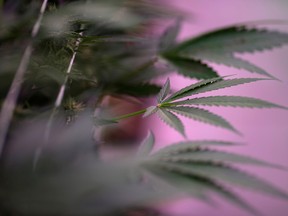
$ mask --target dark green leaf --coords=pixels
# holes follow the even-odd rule
[[[238,145],[239,143],[230,142],[226,141],[210,140],[201,140],[197,141],[188,141],[176,143],[170,145],[160,149],[153,155],[160,155],[158,156],[165,155],[176,155],[181,153],[185,153],[199,150],[200,147],[200,149],[203,147],[212,145],[216,146],[220,146],[222,145],[227,146]]]
[[[198,108],[181,106],[176,106],[178,107],[170,106],[172,107],[167,107],[167,109],[176,113],[195,120],[198,121],[213,125],[218,126],[223,128],[228,129],[238,134],[240,133],[231,125],[231,124],[221,117],[206,110]]]
[[[238,53],[260,51],[271,48],[280,46],[288,42],[288,34],[269,30],[249,29],[244,26],[237,27],[235,26],[230,27],[221,29],[201,35],[197,37],[186,41],[182,43],[175,48],[178,52],[189,54],[196,54],[205,52],[209,53],[213,52],[222,53],[232,53],[236,52]]]
[[[136,84],[115,84],[116,88],[116,90],[112,90],[116,93],[126,94],[134,96],[143,97],[154,95],[158,93],[160,91],[161,87],[158,86],[158,85],[146,83],[140,84]]]
[[[182,123],[178,117],[172,113],[164,109],[159,108],[157,113],[161,120],[165,122],[168,125],[173,128],[184,136],[185,136],[185,134],[184,127]]]
[[[209,53],[203,53],[205,52],[197,54],[196,54],[190,57],[192,57],[201,60],[203,60],[216,63],[218,64],[227,66],[239,69],[242,69],[253,73],[257,73],[271,78],[276,79],[275,77],[274,77],[263,69],[253,64],[248,61],[242,59],[238,57],[233,56],[233,54],[229,54]]]
[[[217,72],[210,67],[206,64],[198,60],[196,60],[189,58],[174,56],[172,57],[168,57],[166,58],[169,62],[175,69],[178,73],[187,77],[199,79],[207,79],[215,77],[218,77]]]
[[[206,163],[203,164],[195,162],[193,163],[173,163],[164,162],[159,163],[162,167],[166,167],[167,169],[171,169],[176,172],[202,176],[202,177],[209,178],[217,180],[226,181],[224,182],[230,183],[234,185],[238,185],[246,188],[251,189],[271,195],[280,198],[288,199],[288,195],[281,190],[259,178],[245,172],[240,171],[235,168],[220,164]]]
[[[161,156],[161,153],[163,157],[163,160],[167,161],[176,162],[188,162],[193,161],[191,162],[203,161],[224,162],[228,162],[244,164],[249,164],[259,166],[265,166],[273,168],[282,169],[287,169],[285,167],[256,159],[246,156],[220,151],[212,150],[201,148],[190,148],[184,149],[179,153],[175,152],[173,148],[177,149],[178,148],[176,146],[172,148],[172,151],[163,151],[163,154],[160,151],[157,155]]]
[[[196,83],[183,88],[176,92],[171,95],[162,102],[168,102],[181,98],[188,96],[190,96],[190,92],[191,92],[195,89],[197,89],[215,82],[218,82],[224,78],[222,77],[217,77],[215,78],[207,79]]]
[[[154,163],[150,163],[148,164],[146,163],[142,165],[143,168],[157,178],[158,181],[162,181],[166,182],[172,186],[181,190],[187,194],[188,194],[196,198],[201,199],[206,198],[206,193],[208,189],[204,186],[196,179],[190,178],[188,179],[176,173],[170,172],[161,168]]]
[[[160,166],[156,163],[151,163],[153,164],[143,165],[148,172],[157,177],[161,180],[164,181],[187,194],[188,194],[194,197],[202,200],[206,198],[206,194],[209,192],[213,192],[222,197],[226,199],[226,200],[255,215],[257,212],[248,204],[244,201],[237,195],[231,191],[226,189],[223,185],[211,179],[195,175],[175,172],[175,170]]]
[[[166,97],[169,93],[170,91],[170,82],[169,78],[168,78],[165,83],[161,90],[160,91],[157,98],[158,103],[161,103]]]
[[[225,106],[240,107],[261,108],[278,108],[287,109],[286,107],[282,106],[266,101],[258,99],[248,97],[236,96],[211,96],[209,97],[195,98],[172,103],[170,104],[174,106],[179,105],[194,105],[215,106]]]
[[[207,82],[210,80],[205,80],[195,84],[186,87],[173,94],[168,98],[164,102],[176,100],[181,98],[197,94],[216,90],[235,86],[247,83],[263,80],[265,80],[266,79],[252,78],[242,78],[225,80],[214,78],[216,80],[211,79],[209,79],[214,81]]]

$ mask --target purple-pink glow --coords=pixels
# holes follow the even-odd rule
[[[244,143],[248,145],[227,148],[227,150],[247,155],[253,156],[257,158],[280,164],[288,167],[288,112],[284,110],[274,109],[262,109],[212,108],[216,113],[220,114],[232,123],[243,134],[243,138],[225,130],[190,120],[184,120],[188,139],[215,139],[236,141]],[[179,40],[181,40],[217,28],[233,24],[257,20],[288,20],[288,1],[280,0],[220,0],[216,1],[206,0],[177,0],[170,3],[187,12],[191,12],[193,18],[184,23]],[[246,58],[275,76],[282,81],[263,81],[232,88],[225,90],[217,91],[222,95],[234,95],[255,97],[283,105],[288,107],[288,99],[287,95],[288,89],[288,46],[263,53],[241,55],[241,57]],[[168,211],[173,212],[178,216],[248,216],[249,214],[223,201],[216,198],[217,203],[220,207],[214,208],[191,199],[180,201],[172,205],[163,205],[164,210],[169,206]],[[249,192],[242,192],[242,190],[236,190],[256,208],[260,210],[266,216],[288,216],[288,202]],[[277,186],[288,192],[288,176],[287,172],[276,170],[245,166],[244,168],[254,174],[267,180]],[[183,140],[182,137],[162,123],[157,117],[153,116],[151,120],[151,128],[155,131],[157,142],[161,145],[169,144],[176,141]],[[239,77],[255,77],[255,75],[244,71],[237,70],[222,66],[212,65],[222,75],[235,74]],[[190,84],[191,80],[174,75],[170,78],[173,90]],[[264,25],[267,27],[288,32],[288,25]]]

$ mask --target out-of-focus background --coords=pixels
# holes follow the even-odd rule
[[[245,143],[245,146],[231,147],[227,150],[256,157],[262,159],[283,165],[288,167],[288,112],[284,110],[270,109],[262,110],[254,109],[220,108],[212,108],[216,113],[220,114],[231,122],[237,129],[243,133],[242,137],[221,129],[189,120],[184,122],[189,139],[214,139],[238,141]],[[191,13],[191,17],[184,24],[179,39],[181,40],[215,29],[229,25],[234,24],[253,21],[267,21],[267,25],[257,25],[259,26],[288,32],[288,0],[219,0],[215,1],[207,0],[179,0],[175,1],[171,0],[170,3],[176,7],[181,9],[189,14]],[[241,55],[241,57],[246,58],[275,76],[282,81],[263,81],[239,87],[235,87],[219,91],[223,95],[232,95],[249,96],[263,99],[283,105],[288,107],[288,45],[279,49],[274,49],[267,52]],[[211,208],[204,204],[195,200],[187,199],[172,203],[168,207],[167,203],[163,204],[164,209],[178,216],[186,215],[193,216],[248,216],[249,214],[223,201],[216,199],[219,205],[215,208]],[[238,192],[254,206],[267,216],[288,216],[288,205],[287,201],[279,200],[258,194],[236,190]],[[255,167],[244,167],[250,172],[271,182],[281,188],[288,191],[288,173],[278,170]],[[175,141],[182,140],[182,137],[162,123],[157,117],[153,116],[151,119],[151,127],[155,132],[158,142],[162,145],[169,144]],[[232,69],[227,67],[211,64],[222,75],[226,75],[237,74],[237,77],[250,77],[254,75],[244,71]],[[172,82],[172,88],[176,90],[186,85],[190,84],[191,80],[180,77],[176,75],[170,78]],[[273,22],[267,20],[287,20],[287,23]]]

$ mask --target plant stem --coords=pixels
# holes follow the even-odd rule
[[[142,114],[144,114],[146,111],[146,109],[143,109],[132,113],[130,113],[123,115],[120,116],[112,119],[114,121],[116,121],[132,117]]]
[[[44,135],[44,141],[39,146],[36,150],[33,162],[33,167],[35,171],[36,167],[36,166],[39,159],[42,153],[44,146],[48,144],[49,138],[51,134],[51,129],[53,124],[54,118],[57,112],[63,101],[64,95],[69,77],[70,74],[72,70],[73,64],[74,64],[78,49],[82,40],[83,32],[80,32],[78,37],[75,43],[75,47],[73,53],[66,71],[65,78],[61,86],[56,99],[54,105],[52,112],[49,118],[47,123],[46,128]],[[84,27],[85,26],[81,25],[80,29],[81,31]]]
[[[32,41],[36,36],[38,34],[43,17],[45,11],[47,6],[48,0],[43,0],[41,8],[37,19],[33,27],[30,40],[23,54],[15,75],[7,95],[3,103],[0,115],[0,157],[1,159],[4,148],[5,142],[10,125],[12,120],[13,114],[15,109],[22,84],[24,75],[27,70],[31,57],[33,48]]]

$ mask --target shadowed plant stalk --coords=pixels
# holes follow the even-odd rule
[[[65,78],[61,86],[56,98],[52,112],[47,123],[45,132],[44,136],[44,140],[36,150],[33,164],[34,170],[41,155],[43,149],[46,144],[48,143],[54,118],[56,114],[58,109],[61,105],[62,104],[66,88],[70,73],[71,73],[73,65],[74,64],[78,49],[81,42],[81,37],[83,36],[83,32],[80,32],[78,37],[75,43],[75,47],[67,69],[66,71]],[[84,29],[84,25],[81,25],[80,29]]]
[[[23,79],[30,61],[33,49],[33,40],[38,34],[43,17],[45,11],[47,6],[48,0],[43,0],[38,17],[33,27],[30,40],[26,48],[22,57],[11,85],[8,93],[3,103],[0,115],[0,158],[2,157],[3,149],[4,149],[5,141],[11,122],[12,118],[16,105],[18,97],[20,92]],[[1,3],[2,5],[2,0]]]

